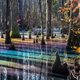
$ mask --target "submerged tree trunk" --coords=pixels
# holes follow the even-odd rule
[[[10,17],[10,0],[7,0],[6,7],[6,29],[5,42],[6,44],[10,44],[11,43],[10,32],[10,19],[9,21]]]

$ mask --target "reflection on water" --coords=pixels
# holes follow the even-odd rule
[[[50,76],[46,73],[48,73],[48,66],[51,67],[53,62],[54,62],[55,58],[55,52],[57,51],[61,52],[59,54],[62,60],[65,58],[66,58],[70,57],[68,58],[75,56],[74,54],[73,56],[69,54],[64,54],[65,48],[64,46],[61,47],[60,45],[56,47],[56,44],[52,45],[48,46],[50,45],[43,46],[35,45],[29,45],[24,48],[24,45],[18,45],[17,49],[20,51],[13,51],[5,50],[4,48],[0,51],[1,55],[0,53],[0,58],[2,61],[6,61],[4,62],[6,63],[0,62],[1,65],[2,63],[2,67],[3,67],[1,72],[0,75],[0,80],[65,80],[65,79],[53,77],[54,76]],[[51,66],[48,65],[48,62],[51,62]],[[21,49],[18,47],[21,46]],[[1,66],[0,69],[1,71]],[[8,64],[9,63],[11,64]]]
[[[23,77],[24,78],[20,77],[19,79],[18,75],[13,76],[9,75],[4,76],[6,75],[5,74],[1,74],[0,80],[68,80],[66,79],[54,77],[52,78],[50,77],[46,78],[45,76],[41,76],[38,74],[37,73],[35,77],[35,74],[29,74],[27,77],[26,73]]]
[[[16,72],[17,80],[19,80],[19,73],[16,68]]]
[[[0,72],[0,80],[7,80],[7,71],[5,67],[2,75]]]

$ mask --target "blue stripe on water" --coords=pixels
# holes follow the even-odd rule
[[[19,50],[26,52],[24,51],[35,53],[41,53],[39,54],[43,53],[41,52],[46,53],[46,51],[42,51],[34,50],[25,49],[21,49]],[[48,55],[50,52],[47,52]]]
[[[55,56],[55,52],[51,53],[51,55],[45,55],[43,52],[42,56],[41,53],[40,52],[42,51],[38,52],[40,51],[37,52],[36,50],[37,53],[39,52],[39,53],[41,54],[34,54],[36,53],[26,52],[22,52],[9,50],[4,50],[0,49],[0,53],[3,54],[9,54],[7,55],[11,54],[10,55],[23,56],[25,55],[25,57],[29,57],[27,56],[32,57],[36,57],[40,56],[45,57]],[[59,53],[59,56],[63,57],[68,56],[66,57],[71,57],[72,58],[77,56],[74,54],[69,54]]]
[[[33,47],[35,48],[31,47],[30,48],[26,47],[28,48],[26,49],[19,49],[23,51],[27,51],[27,49],[30,50],[29,49],[30,49],[31,52],[32,48],[34,51],[34,49],[37,50],[41,50],[45,51],[43,50],[47,51],[45,50],[52,51],[57,51],[55,50],[60,51],[64,52],[66,50],[63,48],[59,48],[59,49],[56,47],[50,47],[52,48],[44,47],[45,48],[41,47],[35,47],[37,48]],[[0,48],[5,49],[8,47],[0,47]],[[18,49],[20,48],[15,48]]]
[[[47,55],[52,54],[57,51],[60,52],[62,52],[64,55],[64,52],[66,52],[66,50],[61,50],[57,49],[52,52],[48,51],[49,50],[43,51],[39,50],[41,51],[36,50],[32,49],[34,50],[30,49],[32,50],[27,49],[29,50],[25,49],[20,49],[20,51],[25,51],[23,52],[27,51],[26,52],[38,53],[42,54],[41,53],[47,54],[49,54]],[[67,51],[68,52],[70,53],[68,54],[73,53],[71,51]],[[46,53],[46,52],[47,52],[48,53]]]
[[[34,47],[34,49],[47,50],[45,49],[49,50],[53,49],[52,50],[59,48],[54,46],[55,47],[47,47],[43,46],[45,47]],[[62,49],[64,52],[64,48],[62,48],[60,46],[59,50]],[[30,49],[32,49],[31,46]]]

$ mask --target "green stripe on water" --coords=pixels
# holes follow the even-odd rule
[[[29,61],[30,59],[30,61],[43,62],[54,63],[55,57],[55,56],[51,57],[53,58],[49,57],[45,59],[42,58],[44,57],[39,56],[36,58],[32,58],[28,57],[28,58],[16,56],[6,55],[8,56],[4,55],[0,55],[1,56],[12,58],[25,60]],[[61,61],[65,61],[70,63],[70,62],[74,63],[74,60],[72,59],[69,60],[69,58],[61,57],[60,56]],[[66,59],[68,60],[63,60]]]

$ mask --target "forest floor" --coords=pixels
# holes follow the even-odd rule
[[[35,39],[38,39],[38,43],[40,43],[41,39],[41,36],[37,37],[33,35],[32,34],[32,38],[30,40],[28,35],[26,36],[25,34],[24,38],[25,36],[25,40],[23,40],[20,38],[11,38],[11,39],[13,43],[20,42],[26,42],[33,43],[34,38]],[[67,43],[68,38],[68,34],[67,36],[66,34],[64,38],[61,37],[61,34],[57,34],[59,35],[55,36],[55,38],[51,38],[48,40],[46,40],[46,36],[44,36],[44,41],[45,39],[46,44],[53,42],[60,42]],[[5,42],[5,38],[0,38],[0,42],[4,42],[3,43]],[[22,37],[22,36],[21,35],[21,37]]]

